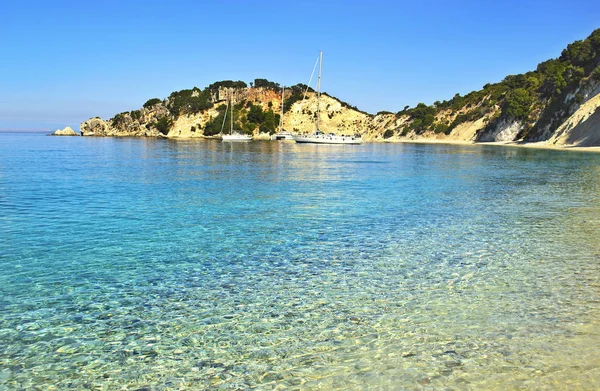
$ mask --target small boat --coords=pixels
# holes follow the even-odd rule
[[[251,141],[253,140],[252,136],[235,132],[235,133],[224,135],[222,135],[222,141]]]
[[[284,85],[282,89],[281,104],[281,111],[279,129],[277,133],[276,133],[271,136],[271,140],[275,141],[284,140],[289,140],[293,141],[294,140],[294,136],[291,132],[285,131],[283,127],[284,113],[284,95],[285,87]]]
[[[317,86],[317,100],[316,125],[315,131],[311,134],[295,135],[294,138],[297,143],[329,144],[363,144],[362,136],[360,134],[352,135],[337,135],[333,133],[325,133],[319,130],[320,105],[321,87],[322,61],[322,50],[319,55],[319,70]]]
[[[252,141],[252,135],[244,134],[240,131],[233,129],[234,104],[233,106],[233,88],[230,91],[230,96],[228,101],[222,126],[221,131],[221,135],[222,141],[232,142],[235,141]],[[229,109],[230,103],[232,108],[230,115],[231,119],[230,134],[223,134],[223,130],[227,115],[228,107]]]
[[[362,144],[363,142],[361,135],[336,135],[333,133],[324,133],[318,130],[313,133],[308,135],[298,135],[294,136],[295,141],[298,143],[330,144]]]

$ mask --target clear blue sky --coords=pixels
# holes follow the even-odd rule
[[[148,98],[164,98],[174,91],[196,86],[203,88],[215,81],[228,79],[248,81],[264,78],[287,85],[307,82],[319,50],[324,51],[323,90],[363,110],[373,113],[382,110],[395,111],[423,102],[428,104],[479,89],[488,82],[498,82],[508,75],[533,70],[539,62],[557,57],[567,44],[586,37],[600,25],[600,1],[589,0],[503,1],[384,1],[380,0],[344,1],[125,1],[47,1],[2,0],[0,6],[0,129],[54,129],[70,125],[77,130],[80,122],[95,116],[108,118],[119,112],[139,109]]]

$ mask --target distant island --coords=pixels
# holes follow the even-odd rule
[[[411,108],[407,106],[395,113],[382,111],[374,115],[364,112],[349,104],[326,94],[321,99],[321,130],[338,134],[360,133],[366,141],[436,140],[474,142],[517,142],[524,143],[541,142],[549,146],[600,146],[600,29],[596,29],[588,38],[570,43],[557,59],[551,59],[538,64],[536,70],[521,74],[508,76],[499,83],[485,85],[482,89],[462,96],[458,93],[451,99],[427,105],[423,103]],[[279,128],[283,86],[265,79],[256,79],[248,85],[242,81],[227,80],[214,83],[203,89],[196,87],[171,93],[166,99],[151,98],[140,109],[117,114],[109,120],[92,118],[80,124],[81,136],[125,136],[181,138],[209,138],[218,135],[224,120],[230,121],[230,111],[226,112],[226,101],[232,92],[234,99],[234,127],[259,139],[267,139]],[[283,129],[294,132],[312,132],[316,110],[316,95],[310,87],[305,100],[306,85],[298,84],[283,90]]]

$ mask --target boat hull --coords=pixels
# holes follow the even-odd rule
[[[252,136],[239,134],[231,134],[227,135],[222,135],[222,141],[234,142],[235,141],[252,141]]]
[[[343,144],[356,145],[363,144],[363,141],[361,137],[347,136],[327,135],[323,135],[298,136],[293,137],[297,143],[325,144]]]
[[[277,133],[271,136],[271,140],[275,141],[284,140],[294,141],[295,140],[293,135],[288,133]]]

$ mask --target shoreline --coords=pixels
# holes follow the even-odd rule
[[[500,141],[502,142],[480,142],[450,139],[437,139],[421,138],[419,139],[397,139],[389,140],[372,139],[364,143],[395,143],[418,144],[475,145],[482,145],[539,149],[563,151],[591,152],[600,153],[600,146],[582,146],[552,145],[546,144],[544,141],[536,142]],[[189,137],[167,136],[165,135],[156,137],[148,136],[122,135],[90,135],[84,136],[80,134],[73,135],[74,136],[93,138],[141,138],[171,140],[214,140],[220,138],[213,136],[203,136]],[[2,134],[14,133],[21,134],[28,134],[43,133],[50,136],[54,136],[55,134],[42,131],[18,131],[0,130]],[[253,138],[256,141],[271,141],[269,136],[260,135]]]
[[[495,146],[512,147],[536,149],[541,149],[563,151],[594,152],[600,152],[600,146],[569,146],[549,145],[544,142],[517,142],[513,141],[501,142],[479,142],[459,140],[427,139],[407,139],[405,140],[387,140],[381,142],[392,143],[423,144],[437,144],[460,145],[484,145]],[[381,141],[373,141],[377,143]]]

